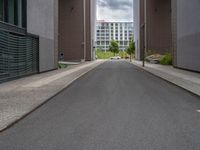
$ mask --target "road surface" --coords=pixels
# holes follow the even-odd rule
[[[197,111],[200,107],[200,98],[193,95],[128,63],[124,61],[108,61],[85,75],[73,83],[73,84],[40,108],[12,127],[0,134],[0,150],[200,150],[200,115]]]

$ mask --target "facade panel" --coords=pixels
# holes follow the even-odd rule
[[[28,75],[36,73],[38,73],[39,69],[39,44],[38,37],[37,37],[30,35],[25,35],[13,33],[12,32],[3,30],[0,27],[0,82],[2,82]]]
[[[175,66],[182,68],[196,71],[200,71],[200,41],[200,14],[200,1],[198,0],[191,0],[188,4],[188,0],[177,0],[177,53],[177,65]]]
[[[60,0],[59,3],[59,56],[60,58],[62,54],[62,59],[66,61],[79,61],[92,60],[93,55],[92,53],[93,49],[93,45],[92,43],[94,39],[94,33],[93,29],[94,29],[96,14],[94,17],[94,15],[96,11],[96,1],[92,0]]]
[[[150,53],[157,53],[162,54],[171,53],[171,49],[172,45],[171,42],[172,38],[171,23],[171,0],[161,0],[163,1],[157,0],[146,1],[147,8],[146,13],[147,21],[146,19],[147,31],[146,30],[147,38],[147,54]]]
[[[6,81],[28,75],[38,73],[39,71],[39,41],[38,36],[32,35],[33,34],[28,34],[25,27],[26,27],[26,1],[24,0],[11,0],[9,1],[5,0],[1,0],[0,3],[0,20],[1,18],[0,27],[0,82]]]

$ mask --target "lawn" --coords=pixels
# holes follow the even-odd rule
[[[109,51],[105,52],[106,51],[97,50],[96,53],[97,59],[109,59],[115,55],[113,53]]]
[[[109,51],[105,52],[106,51],[97,50],[96,53],[97,59],[109,59],[114,56],[114,53],[113,53]],[[125,58],[129,55],[125,52],[120,51],[117,55],[116,53],[116,56],[120,56],[121,58]]]

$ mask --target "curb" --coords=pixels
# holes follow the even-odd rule
[[[129,63],[137,67],[150,74],[163,80],[181,89],[192,95],[197,97],[200,98],[200,95],[194,92],[192,92],[192,91],[177,84],[168,80],[169,79],[165,79],[165,78],[158,75],[146,69],[144,68],[146,67],[138,66],[140,65],[133,63],[135,62],[131,62],[127,61]]]
[[[66,85],[66,86],[54,94],[46,100],[43,100],[45,101],[41,103],[37,106],[32,109],[28,112],[23,115],[19,118],[15,120],[11,123],[8,125],[4,127],[3,126],[1,130],[0,128],[0,133],[2,133],[8,129],[12,127],[19,122],[28,116],[32,113],[36,111],[38,109],[43,106],[47,103],[52,99],[67,89],[72,86],[75,82],[76,81],[82,77],[83,77],[89,73],[91,71],[95,69],[99,66],[106,62],[107,61],[101,61],[103,62],[98,62],[100,63],[96,64],[96,66],[91,67],[89,70],[82,73],[78,76],[72,80],[67,84]]]

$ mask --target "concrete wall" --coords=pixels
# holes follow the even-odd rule
[[[140,55],[140,0],[134,0],[133,4],[134,8],[133,10],[134,10],[133,14],[134,12],[134,39],[136,48],[135,53],[135,55],[136,59],[140,60],[141,56]]]
[[[95,47],[94,49],[95,43],[95,35],[96,19],[96,0],[86,0],[86,60],[94,60],[95,58]]]
[[[91,28],[92,33],[91,31],[92,45],[92,60],[95,60],[96,58],[96,54],[95,50],[96,50],[95,46],[95,42],[96,36],[95,38],[96,34],[96,27],[97,17],[96,19],[97,13],[97,0],[91,0],[91,25],[92,23]]]
[[[177,28],[177,50],[176,54],[177,62],[177,67],[196,71],[200,71],[200,1],[198,0],[190,0],[188,3],[188,0],[177,0],[177,24],[176,22]]]
[[[58,8],[57,5],[57,1],[53,0],[28,0],[27,3],[27,32],[34,34],[39,36],[39,68],[40,72],[51,70],[57,68],[57,58],[55,54],[57,53],[57,39],[56,41],[57,33],[57,25],[56,21]]]
[[[141,60],[143,56],[143,54],[145,47],[145,16],[144,12],[145,14],[144,4],[144,0],[134,0],[134,5],[133,3],[134,9],[134,39],[136,46],[136,52],[135,50],[136,59]]]

